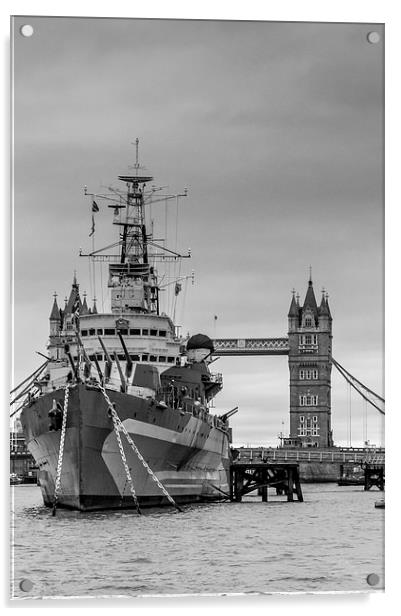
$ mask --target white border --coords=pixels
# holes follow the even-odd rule
[[[400,314],[398,260],[395,252],[400,228],[398,215],[399,201],[399,112],[401,107],[397,85],[399,70],[397,60],[400,56],[399,31],[400,23],[397,3],[388,1],[351,2],[347,0],[338,0],[329,4],[315,0],[288,0],[284,3],[263,1],[231,2],[205,0],[201,3],[150,1],[139,3],[135,1],[91,2],[86,0],[52,1],[23,1],[3,2],[1,8],[2,48],[4,53],[1,65],[3,73],[3,135],[9,135],[9,103],[8,99],[9,59],[9,15],[36,15],[210,19],[232,19],[245,20],[379,22],[386,25],[386,302],[386,357],[387,407],[395,415],[400,413],[394,391],[398,376],[395,352],[399,336],[394,340],[392,324],[398,323]],[[386,543],[386,592],[367,595],[338,595],[246,597],[159,599],[139,599],[132,601],[77,599],[69,607],[76,608],[82,606],[88,609],[111,608],[115,606],[142,611],[159,608],[168,614],[183,610],[198,613],[211,606],[223,612],[232,612],[235,607],[241,611],[248,606],[256,610],[304,611],[310,613],[323,608],[327,614],[337,612],[344,606],[352,609],[353,613],[374,614],[382,607],[388,612],[396,598],[398,579],[398,566],[397,541],[395,536],[397,508],[387,505],[393,501],[393,494],[387,493],[386,534],[389,539]],[[4,143],[2,151],[4,159],[1,168],[4,189],[1,216],[3,245],[8,246],[10,220],[8,215],[10,162],[8,144]],[[15,603],[7,605],[8,589],[8,562],[3,562],[3,607],[20,610]],[[9,288],[10,258],[2,259],[0,287],[3,291]],[[8,350],[3,343],[0,370],[3,385],[6,376],[9,372]],[[9,337],[8,309],[3,300],[1,316],[3,341]],[[389,412],[387,434],[395,434],[398,442],[401,434],[398,423]],[[25,601],[22,606],[42,610],[46,607],[56,608],[57,599],[48,605]],[[395,457],[388,448],[388,479],[396,472]],[[5,465],[4,477],[8,478],[8,435],[6,430],[7,444],[3,458]],[[4,546],[8,544],[8,517],[6,513],[5,536]],[[7,502],[8,486],[3,502]],[[5,394],[9,386],[5,382]]]

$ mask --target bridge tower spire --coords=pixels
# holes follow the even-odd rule
[[[290,436],[284,439],[284,444],[305,447],[329,447],[333,445],[331,422],[331,371],[332,319],[325,292],[318,307],[313,288],[312,276],[310,268],[307,291],[303,305],[295,301],[293,292],[288,318],[289,363],[290,381]]]

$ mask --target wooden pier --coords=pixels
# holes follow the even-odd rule
[[[257,489],[262,497],[262,502],[268,502],[268,487],[274,487],[277,494],[286,494],[288,503],[294,501],[294,492],[299,502],[303,502],[303,498],[299,476],[299,471],[298,464],[290,463],[275,463],[253,462],[233,462],[230,467],[230,501],[241,502],[243,496]]]
[[[364,478],[364,490],[367,491],[371,489],[371,487],[376,486],[380,491],[384,491],[385,477],[385,468],[384,464],[371,463],[367,463],[363,465],[365,477]]]

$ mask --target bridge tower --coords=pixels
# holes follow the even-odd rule
[[[301,447],[333,447],[333,439],[331,425],[331,366],[332,320],[329,307],[327,294],[323,291],[320,306],[316,302],[311,274],[303,306],[299,302],[299,296],[296,297],[294,290],[288,316],[289,367],[290,377],[290,437],[283,440],[283,445],[295,445]]]

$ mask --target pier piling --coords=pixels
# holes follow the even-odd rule
[[[274,463],[254,462],[251,461],[247,462],[233,462],[230,467],[230,500],[236,502],[240,502],[245,495],[257,490],[262,498],[262,502],[268,502],[268,487],[275,487],[277,494],[286,494],[288,502],[293,502],[295,493],[299,502],[303,501],[302,491],[300,482],[298,465],[289,463]]]

